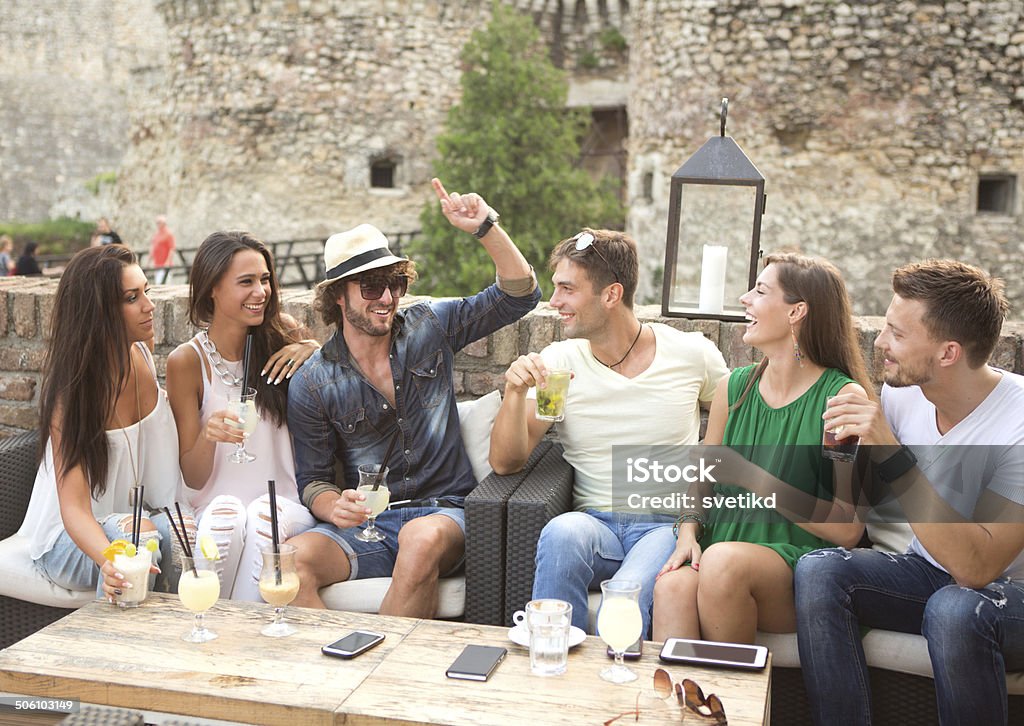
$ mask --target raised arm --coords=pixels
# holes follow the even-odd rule
[[[546,380],[547,370],[541,357],[534,353],[518,357],[506,372],[505,394],[491,433],[489,459],[492,469],[501,476],[521,470],[536,446],[550,427],[552,422],[539,420],[535,417],[535,407],[529,405],[525,395],[530,387],[543,384]]]
[[[432,185],[440,201],[442,213],[454,227],[471,234],[476,233],[491,214],[493,220],[496,216],[494,210],[476,193],[448,193],[439,179],[433,178]],[[509,236],[498,224],[494,223],[480,239],[481,244],[495,263],[497,275],[507,280],[520,280],[531,277],[531,267]]]

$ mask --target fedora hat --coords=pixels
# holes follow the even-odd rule
[[[354,275],[369,270],[387,266],[407,260],[391,254],[386,236],[377,228],[369,224],[361,224],[353,229],[330,236],[325,242],[324,259],[326,272],[325,280],[333,280]]]

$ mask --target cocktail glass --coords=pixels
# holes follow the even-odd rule
[[[369,515],[366,528],[355,535],[357,539],[367,542],[378,542],[387,538],[375,525],[375,518],[388,507],[390,494],[387,484],[388,467],[384,467],[382,472],[380,465],[370,464],[359,465],[359,480],[358,491],[366,496],[365,505],[372,511]]]
[[[842,437],[843,427],[839,425],[834,431],[830,431],[826,428],[823,433],[822,456],[835,461],[851,462],[855,460],[860,442],[860,436],[850,436]]]
[[[599,636],[614,652],[615,664],[600,671],[600,678],[609,682],[618,684],[630,682],[637,679],[637,674],[624,665],[623,659],[624,651],[642,635],[642,619],[639,605],[640,583],[633,581],[611,579],[601,582],[602,598],[597,620],[597,628]]]
[[[296,549],[293,545],[279,544],[276,553],[272,544],[261,545],[262,567],[259,582],[260,593],[265,602],[275,607],[274,620],[260,631],[262,635],[270,637],[285,637],[298,631],[283,620],[285,606],[293,601],[298,592],[300,583],[295,564],[295,555]]]
[[[239,419],[240,423],[235,425],[242,429],[243,441],[236,445],[236,450],[228,456],[228,460],[233,463],[244,463],[253,461],[256,457],[245,450],[245,440],[252,434],[256,427],[259,419],[255,404],[256,390],[250,387],[236,387],[230,389],[228,393],[228,411]]]
[[[145,547],[139,547],[135,555],[131,557],[122,553],[116,554],[113,563],[116,570],[124,575],[124,584],[120,589],[123,594],[116,596],[116,604],[123,608],[132,608],[137,607],[147,598],[149,578],[152,561],[152,552]]]
[[[547,372],[545,387],[536,387],[536,419],[556,422],[564,420],[565,405],[571,374],[570,370],[552,369]]]
[[[184,606],[195,614],[192,630],[181,637],[185,642],[202,643],[218,638],[217,634],[205,627],[203,619],[204,613],[217,602],[220,594],[220,581],[212,561],[202,557],[191,557],[181,555],[182,571],[179,581],[178,588],[179,598]]]

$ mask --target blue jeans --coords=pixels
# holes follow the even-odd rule
[[[641,583],[640,605],[645,639],[649,636],[655,577],[675,548],[675,538],[671,532],[672,517],[660,515],[642,515],[588,510],[584,512],[568,512],[555,517],[542,530],[538,543],[533,598],[557,598],[568,602],[573,606],[572,624],[586,631],[588,627],[588,590],[599,587],[601,581],[610,578],[632,580]]]
[[[341,529],[330,523],[320,522],[308,531],[318,533],[330,538],[342,549],[349,560],[350,568],[349,580],[388,577],[392,576],[398,553],[399,530],[410,521],[427,515],[443,515],[456,522],[465,536],[465,512],[463,508],[451,507],[428,507],[424,506],[384,510],[375,520],[376,528],[386,536],[381,542],[364,542],[355,536],[364,529],[363,525]],[[464,564],[462,559],[449,573],[440,573],[440,577],[446,577],[458,570]],[[460,503],[464,501],[464,497],[444,497],[444,499]]]
[[[798,562],[795,577],[798,640],[801,667],[816,724],[871,724],[868,672],[860,634],[861,625],[926,636],[934,676],[940,724],[1007,724],[1006,671],[1024,669],[1024,583],[1003,578],[979,590],[958,586],[951,576],[915,554],[896,555],[865,549],[827,549],[809,553]]]
[[[36,567],[55,585],[70,590],[96,590],[98,599],[104,598],[98,567],[74,542],[66,530],[59,535],[52,548],[36,561]],[[160,547],[153,554],[152,563],[161,568],[161,573],[151,580],[151,591],[176,592],[181,562],[176,562],[171,543],[173,537],[167,517],[162,513],[154,513],[146,516],[156,528]],[[120,539],[131,540],[131,535],[121,523],[126,520],[130,522],[131,514],[110,514],[100,523],[109,541]],[[152,536],[142,533],[140,540],[144,542]],[[171,566],[162,566],[161,562],[171,562]]]

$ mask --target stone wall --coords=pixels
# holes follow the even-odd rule
[[[9,0],[0,4],[0,157],[0,220],[39,220],[55,214],[80,212],[86,219],[104,215],[114,217],[114,201],[110,195],[93,196],[83,185],[100,174],[118,170],[129,141],[130,116],[135,108],[163,84],[165,31],[150,2],[111,2],[107,0]]]
[[[598,105],[625,103],[628,114],[627,228],[642,244],[641,300],[657,300],[661,285],[670,176],[716,129],[719,98],[731,97],[729,130],[766,177],[768,200],[762,240],[764,250],[795,247],[836,260],[849,283],[857,313],[881,313],[887,303],[891,270],[902,262],[938,255],[968,260],[1004,277],[1016,316],[1024,308],[1021,182],[1024,165],[1024,0],[858,0],[504,0],[535,18],[557,62],[572,72],[572,98]],[[78,0],[73,13],[60,0],[8,0],[0,6],[0,91],[16,103],[0,105],[0,219],[61,187],[120,164],[115,223],[136,248],[151,234],[153,214],[167,212],[182,246],[191,247],[216,228],[247,227],[266,239],[317,238],[365,220],[392,231],[416,229],[420,210],[428,200],[434,141],[459,93],[459,51],[473,30],[487,24],[492,0]],[[1016,194],[1008,214],[976,213],[978,177],[989,174],[1016,175]],[[383,157],[397,162],[395,189],[370,188],[369,164]],[[601,38],[613,28],[623,32],[627,47],[616,52]],[[501,189],[481,190],[500,208]]]
[[[6,428],[32,428],[38,424],[38,392],[56,281],[39,278],[0,278],[0,434]],[[460,397],[473,398],[504,387],[503,375],[509,364],[521,354],[539,350],[561,336],[558,317],[550,307],[543,303],[519,322],[465,348],[456,357],[455,386]],[[187,286],[156,286],[152,295],[155,306],[155,336],[157,365],[162,378],[166,357],[174,348],[195,335],[187,316]],[[660,308],[639,305],[637,313],[644,321],[661,321],[683,330],[699,331],[717,344],[731,368],[753,363],[753,350],[742,343],[743,325],[737,324],[660,318]],[[993,364],[1019,373],[1024,372],[1022,345],[1024,322],[1007,322],[993,358]],[[311,326],[320,340],[326,340],[329,331],[311,313],[312,292],[285,291],[282,295],[284,311]],[[857,319],[862,348],[877,379],[882,363],[873,353],[872,342],[882,322],[877,316]]]
[[[729,131],[766,178],[767,205],[761,241],[764,250],[794,247],[835,260],[844,273],[858,313],[882,313],[888,301],[891,270],[903,262],[930,257],[952,257],[978,264],[1005,278],[1016,317],[1024,308],[1021,274],[1024,240],[1019,184],[1024,175],[1024,1],[904,2],[893,0],[663,0],[631,3],[629,230],[650,245],[646,268],[653,290],[661,289],[659,248],[665,239],[670,175],[709,137],[718,133],[719,98],[730,97]],[[987,173],[1017,174],[1018,190],[1011,215],[976,214],[978,176]],[[642,191],[646,174],[652,174],[653,194],[648,199]]]

